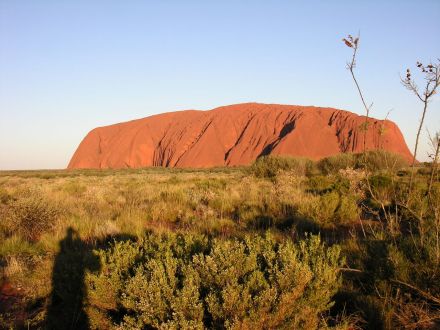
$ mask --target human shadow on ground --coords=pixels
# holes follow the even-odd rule
[[[78,232],[72,228],[68,228],[64,239],[60,241],[60,250],[55,259],[52,274],[52,290],[50,302],[47,313],[46,326],[49,329],[89,329],[88,319],[83,306],[86,295],[86,290],[84,282],[85,274],[86,270],[97,271],[100,269],[100,263],[98,257],[94,255],[88,245],[80,239]]]
[[[87,297],[87,291],[85,283],[86,271],[95,272],[101,269],[99,257],[93,253],[94,249],[108,247],[110,242],[119,241],[125,241],[135,239],[128,235],[123,235],[108,237],[100,241],[96,241],[92,244],[86,242],[81,239],[77,231],[70,227],[66,231],[66,236],[59,243],[60,249],[55,259],[52,274],[52,290],[46,317],[45,324],[47,329],[90,329],[89,320],[85,308],[85,304]]]

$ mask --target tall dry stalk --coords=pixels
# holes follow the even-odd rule
[[[351,61],[347,62],[347,68],[350,72],[365,110],[365,121],[362,126],[362,129],[364,133],[363,142],[363,157],[365,176],[367,188],[372,198],[380,205],[386,220],[390,227],[396,227],[394,223],[398,223],[397,217],[394,222],[392,215],[386,210],[384,202],[377,197],[372,188],[369,179],[369,171],[367,163],[366,142],[368,127],[368,122],[370,111],[372,104],[368,106],[355,74],[356,60],[357,53],[359,46],[359,42],[360,38],[359,33],[357,37],[353,37],[352,35],[348,35],[347,38],[343,38],[342,40],[347,47],[352,48],[353,52],[352,56]],[[368,211],[366,212],[375,213],[368,206],[364,205],[362,206]],[[379,135],[383,132],[379,131]],[[362,226],[361,218],[359,218],[361,223]]]
[[[364,136],[363,143],[364,162],[366,163],[366,139],[368,127],[368,123],[369,115],[372,104],[368,107],[364,97],[364,96],[357,79],[355,75],[354,70],[356,66],[356,58],[359,45],[360,36],[354,37],[348,34],[347,38],[342,39],[345,45],[353,49],[353,53],[352,56],[351,61],[347,63],[347,68],[350,72],[357,89],[359,95],[366,113],[365,120],[363,127]]]

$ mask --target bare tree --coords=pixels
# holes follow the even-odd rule
[[[421,62],[417,62],[417,67],[424,76],[424,87],[421,91],[418,86],[412,77],[410,69],[407,69],[406,73],[406,77],[401,79],[402,84],[410,91],[414,93],[417,97],[423,104],[423,110],[416,137],[416,139],[411,167],[412,167],[410,182],[409,186],[409,190],[411,193],[414,177],[414,165],[415,165],[420,135],[424,122],[426,113],[428,108],[428,104],[433,96],[436,94],[436,90],[440,84],[440,59],[437,59],[439,63],[430,63],[426,65],[422,64]]]

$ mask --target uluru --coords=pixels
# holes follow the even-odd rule
[[[68,164],[68,169],[83,168],[136,168],[153,166],[205,168],[209,167],[247,165],[264,155],[286,155],[309,158],[315,160],[340,153],[351,152],[359,152],[363,150],[365,136],[367,149],[381,149],[399,154],[409,160],[412,156],[397,125],[389,120],[368,119],[367,131],[364,135],[365,117],[343,110],[319,107],[253,103],[246,103],[219,107],[209,111],[189,110],[165,113],[131,121],[93,129],[82,141]]]

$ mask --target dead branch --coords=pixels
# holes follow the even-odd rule
[[[391,282],[393,282],[397,284],[399,284],[416,292],[421,296],[429,301],[430,301],[434,303],[440,305],[440,298],[438,298],[434,296],[429,293],[422,290],[412,285],[405,282],[399,280],[391,279]]]

